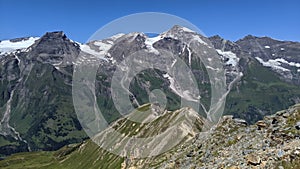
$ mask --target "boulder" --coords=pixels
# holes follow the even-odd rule
[[[249,154],[248,156],[247,154],[246,160],[247,158],[247,163],[251,165],[259,165],[261,162],[261,160],[259,156],[255,154]]]
[[[242,124],[243,125],[247,125],[247,122],[243,119],[237,118],[235,118],[233,119],[235,123]]]
[[[295,126],[296,129],[299,130],[300,130],[300,121],[298,121]]]
[[[261,128],[263,128],[267,127],[267,123],[265,121],[261,120],[257,122],[256,121],[256,125]]]

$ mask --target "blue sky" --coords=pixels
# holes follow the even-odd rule
[[[300,1],[294,0],[229,0],[161,0],[94,0],[82,0],[80,1],[70,0],[0,0],[0,39],[8,39],[27,36],[42,36],[45,32],[50,31],[63,30],[69,38],[80,42],[84,42],[97,30],[109,22],[120,17],[139,12],[162,12],[176,15],[188,20],[199,28],[208,36],[217,34],[227,39],[234,41],[249,34],[257,36],[269,36],[276,39],[285,40],[300,41]]]

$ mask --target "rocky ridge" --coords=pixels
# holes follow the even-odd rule
[[[197,168],[201,169],[220,168],[240,169],[247,168],[266,168],[270,169],[277,168],[300,168],[300,142],[299,138],[300,134],[299,125],[300,121],[300,104],[291,107],[287,110],[280,111],[273,115],[265,117],[263,120],[259,121],[254,125],[248,125],[243,119],[236,119],[231,116],[224,116],[216,126],[211,129],[208,134],[201,133],[190,141],[178,146],[173,150],[157,158],[152,159],[147,162],[147,160],[137,160],[131,165],[140,168],[158,165],[158,168]],[[161,163],[161,159],[167,159],[165,162]]]
[[[120,157],[103,150],[90,140],[88,140],[80,144],[75,144],[67,146],[55,152],[36,152],[19,154],[13,155],[5,160],[0,161],[0,166],[3,168],[15,167],[13,168],[24,167],[39,166],[39,168],[80,168],[84,167],[95,168],[120,168],[124,169],[155,168],[185,168],[204,169],[225,168],[229,169],[264,168],[268,169],[281,168],[287,169],[300,167],[300,142],[299,138],[300,132],[300,104],[293,106],[286,110],[280,111],[273,115],[267,116],[262,120],[253,125],[249,125],[243,119],[236,119],[231,116],[224,116],[217,125],[213,127],[210,131],[201,130],[198,125],[198,134],[192,134],[190,138],[185,140],[170,150],[160,155],[147,158],[135,158],[134,156]],[[164,126],[159,125],[155,128],[145,130],[140,126],[134,127],[132,122],[120,119],[115,125],[122,126],[120,130],[128,134],[126,131],[134,132],[139,128],[141,133],[146,132],[157,131]],[[168,113],[161,115],[160,121],[168,120]],[[184,108],[178,111],[182,113],[189,109]],[[202,121],[198,121],[201,123],[194,123],[204,126]],[[123,130],[126,129],[134,128],[134,130]],[[43,161],[38,160],[41,157]]]

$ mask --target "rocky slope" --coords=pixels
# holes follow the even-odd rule
[[[268,37],[255,37],[250,35],[241,39],[236,42],[244,51],[249,53],[252,57],[259,61],[263,65],[270,68],[280,75],[281,79],[283,79],[287,81],[292,82],[299,85],[300,60],[299,57],[294,57],[299,55],[297,48],[298,49],[300,46],[297,42],[275,40]]]
[[[236,42],[231,42],[216,36],[207,38],[179,26],[174,26],[173,28],[153,38],[148,37],[143,33],[120,34],[104,40],[93,41],[86,44],[81,44],[68,39],[63,32],[50,32],[39,38],[22,38],[0,42],[0,126],[0,155],[5,156],[17,152],[43,150],[56,150],[65,145],[79,142],[87,138],[77,118],[72,101],[72,76],[74,67],[83,63],[88,64],[98,63],[101,65],[98,70],[95,84],[97,101],[103,115],[108,122],[112,122],[121,117],[112,99],[111,88],[112,77],[118,64],[122,62],[125,58],[138,51],[143,50],[152,56],[159,56],[159,51],[166,50],[174,54],[184,61],[194,75],[199,89],[199,93],[192,91],[187,95],[185,84],[176,84],[177,78],[171,76],[162,71],[155,69],[148,69],[141,72],[130,82],[128,93],[132,104],[136,107],[150,102],[149,96],[154,89],[161,89],[166,95],[167,101],[166,108],[171,111],[181,108],[181,98],[191,105],[200,101],[201,105],[197,112],[205,117],[211,105],[211,83],[208,76],[209,72],[215,72],[216,68],[207,65],[212,58],[204,53],[209,52],[215,53],[221,62],[225,72],[226,82],[226,91],[222,91],[223,96],[221,102],[226,100],[225,113],[244,119],[249,123],[254,123],[265,116],[294,104],[300,102],[299,75],[298,67],[300,52],[299,43],[295,42],[276,41],[269,38],[247,37]],[[164,64],[158,60],[157,64],[168,69],[174,69],[173,74],[181,76],[176,70],[176,59],[172,62]],[[142,58],[135,58],[134,63],[143,62]],[[198,53],[204,54],[204,61],[199,58]],[[82,53],[86,54],[86,57],[77,58]],[[130,81],[124,77],[123,82]]]
[[[69,145],[55,152],[36,152],[15,154],[0,162],[0,168],[102,168],[131,168],[195,168],[199,169],[228,168],[233,169],[242,168],[265,168],[270,169],[279,168],[283,168],[287,169],[300,167],[300,104],[293,106],[286,110],[280,111],[271,116],[267,116],[253,125],[248,125],[245,120],[233,118],[232,116],[224,116],[217,125],[208,131],[203,130],[204,122],[200,116],[196,117],[194,128],[186,128],[189,133],[189,137],[165,153],[149,158],[135,158],[134,156],[124,157],[120,157],[110,153],[98,147],[95,143],[90,140],[85,141],[80,144]],[[159,125],[151,125],[150,130],[137,125],[132,131],[133,126],[131,121],[124,119],[120,119],[112,125],[127,135],[140,133],[159,132],[169,120],[170,114],[176,114],[174,117],[181,114],[193,114],[194,110],[183,108],[176,112],[167,112],[162,114],[159,119]],[[178,130],[183,130],[179,126]],[[136,129],[141,129],[135,133]]]

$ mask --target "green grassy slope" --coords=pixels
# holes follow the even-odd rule
[[[119,169],[126,163],[123,163],[125,159],[109,152],[101,148],[91,140],[87,140],[79,144],[72,144],[64,147],[56,151],[48,152],[43,151],[22,153],[13,154],[0,162],[0,168],[3,169],[11,169],[9,168],[20,169],[34,168],[45,169],[80,169],[85,168],[90,169],[90,168],[113,169]],[[167,112],[159,117],[155,120],[145,124],[131,125],[136,122],[124,119],[121,119],[113,123],[113,128],[127,136],[149,137],[165,131],[174,121],[179,121],[189,114],[190,109],[186,108],[181,109],[173,112]],[[202,118],[196,118],[199,120],[195,120],[195,127],[187,131],[190,132],[182,141],[188,140],[193,135],[190,133],[198,133],[195,131],[201,131],[203,124]],[[150,104],[145,104],[138,109],[143,112],[150,110]],[[157,165],[161,164],[162,159],[158,158],[155,163]],[[197,114],[193,110],[193,114]],[[150,129],[149,126],[153,126]],[[101,135],[97,137],[104,136]]]

